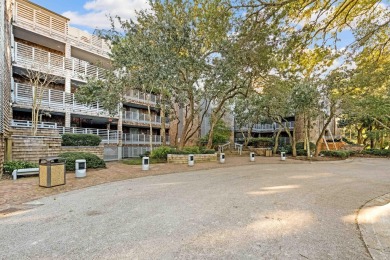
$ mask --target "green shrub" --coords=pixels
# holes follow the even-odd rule
[[[290,145],[283,145],[285,146],[280,146],[278,149],[279,152],[284,152],[288,154],[291,154],[292,152],[292,146]]]
[[[390,155],[390,150],[386,149],[366,149],[368,150],[364,150],[363,149],[362,154],[367,154],[377,156],[385,156],[389,157]]]
[[[18,169],[35,168],[39,168],[38,163],[33,163],[25,161],[8,161],[4,163],[4,172],[8,174],[11,174],[14,170]]]
[[[201,150],[201,154],[214,154],[216,151],[213,149],[206,149],[202,151]]]
[[[142,165],[142,159],[140,158],[131,158],[120,161],[124,164],[131,165]],[[155,159],[151,158],[150,160],[150,164],[162,163],[166,163],[167,160],[166,159],[156,158]]]
[[[304,142],[300,142],[296,143],[296,149],[299,150],[304,150]],[[314,143],[310,142],[310,149],[311,151],[315,151],[316,147],[316,145]]]
[[[62,135],[62,146],[97,146],[99,145],[101,141],[101,137],[97,135],[91,134],[73,134],[67,133]]]
[[[190,147],[184,147],[183,150],[178,150],[175,148],[165,146],[161,146],[154,149],[151,154],[151,158],[156,159],[162,159],[166,160],[167,158],[167,154],[214,154],[216,150],[212,149],[207,149],[203,147],[194,146]]]
[[[197,146],[191,146],[187,147],[184,147],[183,150],[185,153],[186,154],[200,154],[201,152],[200,153],[200,148]]]
[[[303,149],[297,149],[296,152],[297,156],[306,156],[307,155],[307,151]]]
[[[355,143],[351,141],[345,137],[342,137],[342,141],[346,143],[351,145]]]
[[[87,168],[105,168],[106,166],[105,162],[97,156],[93,154],[89,153],[81,152],[67,152],[59,155],[59,157],[65,159],[66,161],[66,170],[69,171],[74,171],[75,169],[75,160],[80,159],[84,159],[86,160]]]
[[[343,159],[348,158],[353,152],[345,150],[338,150],[332,151],[332,150],[330,151],[321,151],[321,154],[325,156],[335,157]]]
[[[160,146],[156,148],[151,152],[150,157],[156,159],[167,159],[167,154],[171,154],[173,150],[175,149],[167,146]]]
[[[274,144],[274,140],[273,138],[259,137],[257,138],[250,138],[248,142],[249,147],[250,146],[259,147],[266,147],[273,146]]]
[[[151,156],[151,152],[149,151],[145,151],[145,153],[144,154],[140,154],[139,156],[142,160],[143,157],[150,157]]]

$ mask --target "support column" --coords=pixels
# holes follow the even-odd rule
[[[65,112],[65,127],[70,127],[71,125],[71,113],[69,112]]]
[[[65,127],[70,127],[71,125],[71,113],[73,104],[66,103],[65,108]],[[64,88],[65,93],[71,93],[71,79],[72,71],[68,69],[65,69],[65,90]],[[66,64],[67,60],[71,58],[71,45],[68,43],[66,43],[65,46],[65,62]],[[72,100],[69,101],[72,102]]]
[[[5,151],[6,149],[5,154],[6,152],[5,156],[5,160],[8,161],[12,161],[12,138],[8,138],[4,140],[5,142]]]
[[[118,106],[118,111],[119,115],[117,127],[118,131],[118,160],[122,160],[123,158],[123,139],[122,141],[123,135],[123,105],[121,102]]]

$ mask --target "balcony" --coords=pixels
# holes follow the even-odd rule
[[[150,124],[149,115],[147,114],[129,111],[125,111],[124,113],[123,111],[123,120],[124,122],[128,122],[139,125],[148,125]],[[161,126],[161,117],[156,115],[152,115],[151,121],[152,125],[159,126]]]
[[[41,49],[35,48],[31,46],[16,42],[14,49],[14,59],[15,65],[27,69],[31,69],[40,70],[44,73],[48,73],[65,78],[68,70],[72,79],[84,82],[86,82],[88,78],[96,78],[103,79],[106,70],[93,65],[85,61],[74,58],[67,58]]]
[[[50,73],[57,76],[66,77],[69,70],[71,79],[79,81],[86,82],[88,78],[98,78],[103,80],[105,75],[106,70],[102,68],[93,65],[85,61],[75,58],[68,58],[24,44],[16,42],[14,49],[14,65],[26,69],[40,69],[45,73]],[[153,94],[147,94],[137,90],[129,90],[125,97],[129,102],[146,106],[148,105],[155,106],[159,100],[159,97]]]
[[[282,128],[284,131],[284,127],[283,127],[278,124],[274,123],[275,124],[255,124],[252,130],[254,132],[270,132],[277,131]],[[292,130],[293,130],[295,122],[284,122],[283,125],[288,126],[289,129]]]
[[[59,15],[55,15],[55,14],[32,3],[25,1],[15,1],[13,17],[14,24],[17,26],[30,31],[64,42],[66,41],[68,30],[68,19]]]
[[[160,100],[159,97],[153,94],[147,94],[138,90],[129,90],[125,95],[125,99],[129,100],[131,102],[139,104],[145,105],[149,104],[155,107]]]
[[[81,30],[73,27],[69,27],[68,32],[68,39],[70,44],[78,48],[98,54],[105,57],[106,58],[110,58],[109,55],[110,51],[110,47],[106,42],[106,41],[99,37],[95,35],[93,35]]]
[[[252,129],[252,132],[255,133],[271,132],[278,131],[281,127],[284,131],[284,127],[282,127],[278,124],[274,123],[275,124],[255,124]],[[290,130],[293,130],[294,128],[294,121],[290,121],[292,122],[286,122],[282,123],[286,126],[287,125]],[[247,131],[248,130],[248,126],[246,126],[239,129],[240,128],[236,128],[236,131],[243,130],[243,131]]]
[[[93,116],[97,116],[110,117],[110,114],[102,108],[100,106],[98,102],[90,105],[85,105],[80,103],[76,101],[73,93],[65,93],[67,92],[51,89],[44,90],[41,105],[42,110],[62,112],[68,111],[75,114],[80,114]],[[14,86],[12,98],[15,106],[27,108],[31,108],[32,106],[34,91],[34,87],[28,85],[16,83]]]
[[[48,10],[30,2],[25,1],[15,0],[13,19],[15,25],[26,30],[31,31],[62,42],[67,42],[74,46],[90,52],[92,52],[104,57],[109,58],[110,47],[104,40],[95,35],[90,34],[84,31],[68,26],[69,19]]]
[[[131,144],[142,145],[146,145],[150,144],[150,138],[152,138],[152,139],[152,144],[156,144],[158,145],[162,144],[161,141],[161,136],[157,135],[152,135],[152,137],[150,135],[138,134],[123,134],[123,144]],[[169,136],[166,137],[166,141],[169,145]]]
[[[88,128],[68,127],[58,126],[57,123],[51,122],[38,122],[38,128],[43,129],[57,129],[60,135],[67,133],[88,134],[92,134],[100,136],[102,139],[102,143],[107,144],[118,144],[119,138],[120,140],[120,135],[118,131],[114,130]],[[123,144],[130,145],[146,145],[150,144],[150,135],[138,134],[122,134],[122,140]],[[11,126],[15,127],[32,128],[32,122],[23,120],[11,120]],[[157,135],[152,135],[152,145],[161,145],[161,136]],[[166,137],[167,143],[169,143],[169,136]]]

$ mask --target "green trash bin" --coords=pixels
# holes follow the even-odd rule
[[[63,185],[66,183],[65,170],[65,162],[66,161],[61,158],[57,157],[46,157],[48,158],[43,158],[39,159],[39,186],[44,187],[51,187],[56,186]]]

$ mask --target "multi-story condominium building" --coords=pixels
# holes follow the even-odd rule
[[[12,0],[12,30],[11,34],[12,58],[12,117],[10,121],[11,125],[17,127],[31,127],[31,120],[34,89],[29,80],[29,71],[44,68],[43,73],[54,75],[55,79],[44,92],[41,105],[39,128],[56,128],[61,133],[90,133],[100,135],[106,145],[107,155],[105,159],[116,159],[120,156],[127,157],[137,156],[147,151],[150,140],[149,118],[146,107],[151,106],[152,112],[152,145],[161,145],[161,119],[157,105],[159,97],[155,95],[150,96],[137,90],[131,90],[126,96],[126,101],[118,107],[118,114],[111,115],[101,107],[98,102],[91,105],[82,104],[76,100],[74,94],[79,86],[85,83],[88,77],[104,78],[104,70],[110,66],[109,54],[110,50],[109,44],[97,36],[70,26],[69,19],[27,0]],[[115,151],[117,145],[123,146],[118,156]],[[169,123],[167,129],[165,134],[168,135]]]
[[[11,2],[7,0],[8,1],[0,1],[0,169],[2,169],[6,147],[8,142],[9,132],[9,128],[11,105],[10,101],[11,89],[11,39],[10,35],[11,26],[10,28],[11,16]]]
[[[248,136],[249,127],[251,127],[251,137],[272,137],[281,129],[280,139],[282,143],[289,143],[289,139],[284,127],[282,127],[276,123],[258,123],[251,126],[239,127],[234,123],[234,141],[240,143],[244,141],[244,137]],[[284,124],[291,133],[295,126],[295,117],[289,117]]]
[[[291,135],[295,128],[295,137],[298,142],[303,141],[305,136],[304,129],[304,124],[301,118],[296,116],[293,116],[286,118],[287,122],[282,123],[287,127],[283,127],[276,123],[260,123],[252,125],[251,133],[251,137],[273,137],[281,129],[281,133],[279,137],[279,144],[289,144],[290,142],[288,135],[285,129],[287,128],[290,131]],[[321,117],[317,117],[317,119],[312,121],[311,127],[309,133],[309,138],[311,142],[315,143],[325,123]],[[333,139],[341,139],[340,130],[337,126],[337,119],[333,119],[326,129],[325,134],[323,138],[330,141]],[[249,126],[241,127],[241,128],[235,125],[234,128],[234,141],[240,143],[244,141],[244,136],[248,136],[248,130]]]

